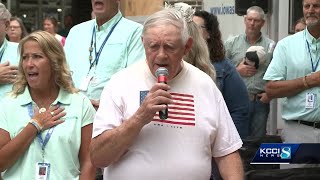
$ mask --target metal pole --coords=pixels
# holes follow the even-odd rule
[[[43,20],[44,16],[43,18],[43,13],[42,0],[38,0],[38,17],[37,18],[38,20],[37,27],[38,25],[37,29],[42,29],[42,25],[41,27]]]
[[[64,25],[64,18],[66,14],[66,0],[62,0],[61,5],[61,11],[62,9],[61,14],[61,20],[60,23],[61,21],[61,26],[62,28],[66,28]]]
[[[279,4],[278,0],[274,0],[270,2],[272,4],[269,4],[271,8],[271,15],[269,20],[271,21],[269,28],[268,26],[269,37],[275,41],[276,43],[278,40],[278,35],[279,21],[278,16],[279,18]],[[278,112],[278,99],[273,99],[270,103],[269,125],[269,134],[271,135],[275,135],[277,134],[277,130]]]
[[[7,3],[7,8],[9,11],[10,13],[11,11],[11,0],[8,0]]]

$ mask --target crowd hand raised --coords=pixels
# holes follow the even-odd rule
[[[166,91],[170,89],[170,86],[166,84],[161,83],[157,83],[152,87],[134,116],[138,121],[144,125],[147,124],[152,121],[154,116],[157,111],[163,110],[167,107],[166,104],[170,104],[173,103],[172,97],[171,96],[169,92]]]
[[[236,68],[239,73],[242,77],[250,77],[256,74],[256,70],[257,71],[254,66],[244,64],[244,59]]]
[[[66,112],[64,112],[65,108],[64,107],[60,107],[57,105],[50,107],[49,110],[45,111],[46,112],[39,113],[39,109],[35,108],[35,112],[33,117],[31,118],[36,120],[42,128],[41,130],[43,131],[59,124],[63,123],[65,121],[60,119],[66,115]]]
[[[0,64],[0,84],[10,84],[15,82],[18,72],[18,67],[16,66],[11,66],[9,62],[5,62],[5,63]]]

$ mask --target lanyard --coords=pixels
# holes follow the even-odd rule
[[[8,41],[4,40],[4,44],[3,48],[0,53],[0,63],[1,63],[4,52],[7,46],[7,42]]]
[[[96,33],[95,26],[94,26],[92,34],[91,44],[89,49],[90,53],[89,59],[90,61],[89,73],[91,69],[95,64],[97,66],[99,59],[99,58],[104,47],[107,41],[111,35],[115,28],[122,18],[122,16],[111,29],[110,31],[104,40],[98,52],[95,50],[97,50],[96,45]],[[91,54],[93,50],[92,48],[93,42],[93,38],[94,40],[95,57],[95,58],[93,62],[91,62],[92,58]]]
[[[312,67],[312,72],[315,72],[318,66],[320,60],[320,56],[318,59],[315,65],[313,63],[312,55],[310,50],[310,46],[307,40],[306,41],[306,42],[308,49],[309,54]]]
[[[41,134],[39,134],[41,133],[37,134],[37,137],[43,151],[44,151],[44,149],[48,142],[53,132],[54,128],[55,127],[51,127],[48,131],[46,135],[44,140],[43,141]],[[34,114],[32,104],[31,102],[29,105],[28,103],[28,112],[30,117],[32,117]]]

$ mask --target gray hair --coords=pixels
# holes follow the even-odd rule
[[[246,12],[247,16],[250,11],[254,11],[257,12],[262,20],[265,20],[265,14],[262,8],[258,6],[253,6],[247,9],[247,14]]]
[[[172,25],[176,27],[180,30],[181,34],[182,43],[185,44],[189,38],[190,37],[188,31],[186,23],[184,18],[181,12],[177,10],[173,9],[164,9],[162,10],[157,12],[148,17],[144,23],[143,32],[142,31],[142,36],[144,36],[147,30],[153,27],[155,27],[163,25]]]
[[[11,13],[9,12],[4,4],[0,3],[0,20],[10,21],[11,15]]]

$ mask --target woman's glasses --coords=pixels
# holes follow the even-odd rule
[[[9,26],[10,29],[16,29],[20,28],[20,26]]]

